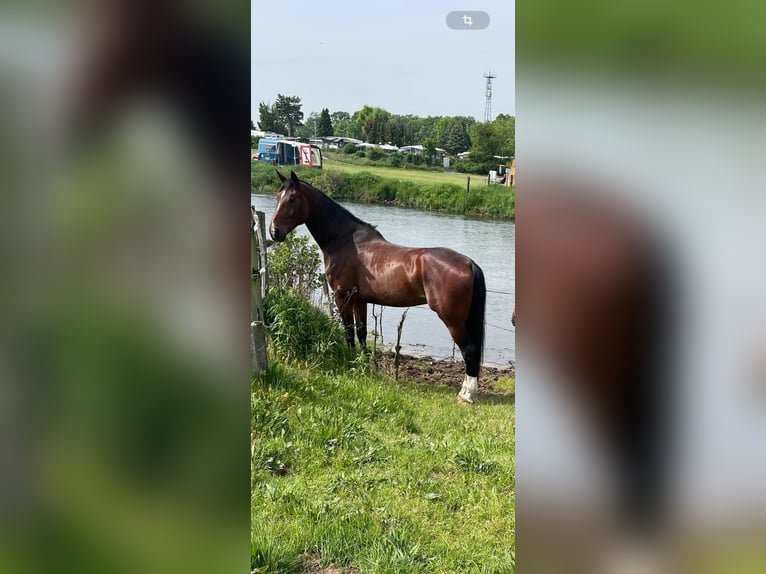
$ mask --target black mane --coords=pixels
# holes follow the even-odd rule
[[[300,183],[307,186],[311,190],[318,192],[323,201],[328,202],[334,207],[337,214],[338,219],[345,219],[349,220],[358,226],[362,226],[368,228],[381,237],[383,236],[377,231],[376,226],[362,220],[356,216],[322,191],[301,179]]]

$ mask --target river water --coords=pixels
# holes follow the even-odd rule
[[[448,247],[469,256],[483,269],[488,290],[487,297],[484,365],[506,366],[515,361],[515,335],[511,320],[514,303],[515,267],[515,224],[510,222],[479,220],[462,217],[396,207],[341,202],[346,208],[359,218],[376,226],[387,240],[402,245],[417,247]],[[411,308],[405,321],[402,333],[402,354],[447,359],[453,357],[453,343],[446,328],[434,312],[425,305]],[[404,309],[385,307],[382,313],[382,333],[384,346],[389,347],[395,344],[397,326]],[[256,209],[265,213],[268,222],[276,206],[275,194],[251,194],[251,203]],[[373,332],[372,306],[368,306],[368,332]],[[309,235],[305,226],[300,226],[297,231],[303,235]],[[459,349],[454,348],[455,359],[461,359]]]

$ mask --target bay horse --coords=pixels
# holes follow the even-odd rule
[[[483,272],[475,262],[466,256],[446,248],[411,248],[389,243],[375,227],[361,220],[319,190],[299,178],[291,171],[289,179],[277,171],[281,185],[277,192],[277,206],[270,223],[269,232],[274,241],[283,241],[296,226],[305,224],[323,253],[326,276],[342,319],[349,346],[354,347],[354,326],[361,346],[366,349],[367,304],[376,304],[397,307],[406,307],[427,304],[445,324],[452,338],[460,350],[465,362],[465,377],[457,400],[473,404],[473,394],[478,390],[478,379],[483,350],[486,288]]]

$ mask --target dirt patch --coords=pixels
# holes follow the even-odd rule
[[[321,561],[316,557],[309,557],[306,561],[304,573],[309,574],[358,574],[359,570],[352,567],[339,567],[334,565],[322,566]]]
[[[400,356],[399,373],[399,380],[410,380],[436,386],[441,386],[459,390],[462,384],[465,373],[464,363],[460,361],[438,360],[428,357]],[[479,394],[502,394],[510,391],[500,391],[492,384],[502,377],[515,377],[515,365],[510,365],[502,368],[483,366],[479,376]],[[378,354],[377,362],[379,370],[394,376],[394,356],[392,352]]]

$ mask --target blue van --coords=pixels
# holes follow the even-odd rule
[[[271,138],[260,138],[258,145],[258,160],[274,164],[280,166],[301,165],[321,169],[322,165],[322,156],[320,148],[316,145],[308,144],[291,140]]]

